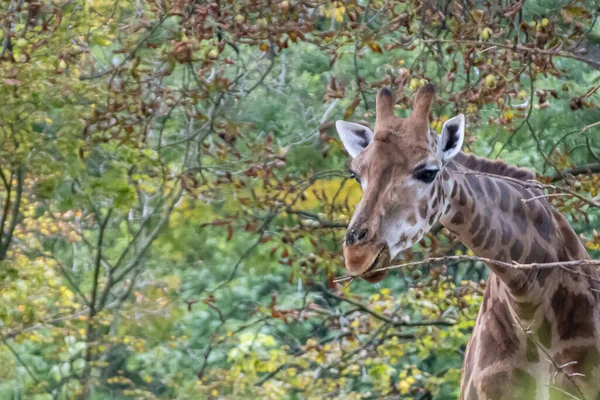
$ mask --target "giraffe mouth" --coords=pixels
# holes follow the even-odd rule
[[[387,275],[387,271],[379,271],[379,270],[388,266],[390,258],[390,251],[388,246],[384,245],[379,252],[375,258],[372,263],[366,271],[360,275],[360,278],[372,283],[379,282]]]

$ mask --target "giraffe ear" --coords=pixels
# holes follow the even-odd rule
[[[450,119],[443,124],[441,137],[440,138],[440,145],[438,149],[439,156],[442,162],[446,162],[456,156],[461,150],[464,141],[465,123],[465,118],[463,114],[457,116]]]
[[[345,148],[352,158],[354,158],[360,154],[371,142],[374,136],[373,131],[367,127],[359,124],[338,120],[336,123],[336,129]]]

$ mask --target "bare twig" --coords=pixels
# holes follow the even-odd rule
[[[556,268],[560,268],[570,272],[579,272],[568,267],[587,266],[600,266],[600,260],[579,260],[543,263],[535,263],[523,264],[507,262],[483,257],[462,255],[456,255],[454,256],[432,257],[421,261],[417,261],[399,264],[383,268],[377,270],[378,272],[422,265],[431,264],[444,264],[453,262],[468,261],[476,261],[488,264],[493,264],[513,269],[528,270],[532,270]],[[352,275],[334,280],[340,282],[352,279]]]
[[[98,284],[100,267],[102,258],[102,248],[104,237],[105,230],[113,210],[112,208],[108,211],[107,215],[103,221],[100,220],[100,215],[97,216],[99,224],[100,224],[98,236],[98,240],[96,257],[94,269],[93,285],[90,303],[90,308],[89,317],[90,321],[96,314],[96,301]]]
[[[522,45],[515,45],[506,43],[488,42],[469,40],[460,40],[452,39],[454,40],[436,39],[423,40],[424,43],[449,43],[454,44],[458,43],[461,44],[488,47],[493,47],[493,46],[510,50],[519,53],[531,54],[574,59],[580,61],[584,62],[596,68],[600,68],[600,62],[580,56],[575,54],[562,51],[555,51],[529,47]]]
[[[293,214],[301,216],[307,218],[312,219],[318,222],[320,227],[327,228],[347,228],[348,224],[343,222],[338,222],[322,220],[318,214],[316,214],[301,210],[295,210],[289,207],[285,211],[289,214]]]
[[[553,193],[551,194],[545,194],[541,195],[526,199],[521,199],[521,202],[524,204],[529,202],[535,200],[543,198],[553,197],[564,196],[570,196],[569,194],[565,193]]]
[[[358,25],[356,35],[354,50],[354,68],[356,81],[358,86],[358,90],[359,90],[364,101],[365,109],[369,110],[369,105],[365,94],[362,88],[362,84],[359,72],[357,59],[358,57],[358,46],[360,42],[360,34],[361,30],[365,27],[365,22],[368,12],[371,1],[369,0],[365,6],[365,10],[362,16],[361,23]]]
[[[314,286],[325,295],[334,299],[351,304],[357,307],[361,310],[384,322],[388,323],[393,326],[453,326],[455,323],[451,321],[437,320],[439,321],[416,321],[412,322],[397,320],[393,320],[372,310],[366,306],[354,300],[337,295],[328,290],[321,284]],[[393,268],[389,267],[381,270]]]
[[[576,176],[577,175],[582,175],[589,174],[600,173],[600,163],[593,163],[591,164],[583,165],[578,167],[562,170],[562,174],[558,174],[551,177],[551,182],[556,182],[564,179],[567,174]]]
[[[531,116],[533,108],[534,100],[534,80],[531,69],[531,60],[529,60],[530,83],[530,87],[529,108],[527,114],[525,118],[521,123],[511,134],[509,138],[502,146],[495,157],[498,158],[506,147],[507,147],[516,135],[516,134],[529,120]],[[488,156],[488,157],[492,155],[493,149]]]

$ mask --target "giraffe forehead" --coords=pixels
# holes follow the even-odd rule
[[[376,175],[387,174],[393,174],[396,180],[403,175],[407,175],[417,166],[424,163],[430,164],[434,164],[436,161],[428,146],[422,145],[412,146],[403,142],[398,137],[394,137],[394,141],[384,141],[376,139],[357,157],[351,162],[351,166],[354,171]]]

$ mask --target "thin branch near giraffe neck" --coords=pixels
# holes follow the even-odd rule
[[[379,269],[376,271],[378,272],[428,264],[441,264],[464,261],[477,261],[489,264],[494,264],[517,270],[534,270],[556,268],[560,268],[566,271],[582,275],[594,280],[600,283],[600,279],[595,278],[576,270],[568,267],[587,266],[600,266],[600,260],[579,260],[544,263],[537,263],[523,264],[506,262],[483,257],[462,255],[457,256],[449,256],[429,258],[421,261],[417,261],[399,264]],[[340,282],[352,279],[352,276],[335,279],[335,282]]]
[[[564,196],[568,196],[571,194],[565,193],[552,193],[550,194],[545,194],[526,199],[521,199],[521,201],[523,204],[527,203],[531,201],[537,200],[542,198],[557,197]]]

